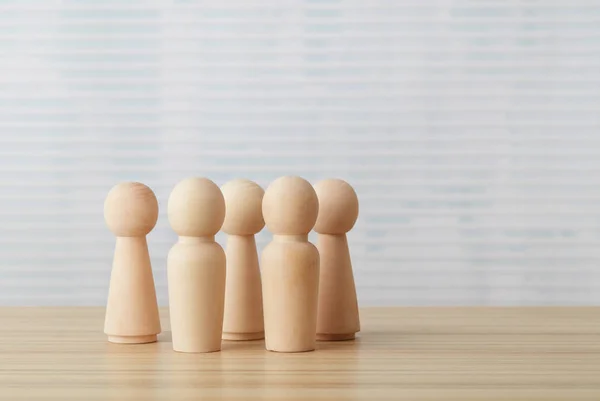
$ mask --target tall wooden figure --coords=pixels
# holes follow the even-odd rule
[[[261,255],[263,300],[265,331],[265,345],[268,350],[282,352],[296,352],[315,350],[319,277],[319,253],[315,246],[308,241],[308,234],[316,222],[319,206],[317,196],[312,186],[303,178],[287,176],[277,179],[268,187],[263,198],[262,211],[267,228],[274,234],[272,242],[265,247]]]
[[[222,230],[228,234],[226,249],[227,265],[227,275],[225,297],[225,306],[223,330],[223,340],[255,340],[264,338],[264,329],[261,281],[255,238],[255,234],[261,231],[265,224],[262,214],[262,202],[264,194],[264,190],[254,182],[243,179],[239,179],[228,182],[221,188],[226,203],[226,215]]]
[[[359,206],[357,196],[353,188],[343,180],[335,179],[328,179],[318,182],[314,187],[319,200],[319,213],[314,230],[319,233],[317,244],[320,254],[320,279],[317,332],[317,340],[330,341],[355,339],[355,332],[360,331],[359,313],[354,279],[346,233],[352,229],[358,217]]]
[[[155,226],[158,216],[158,203],[153,191],[142,183],[129,182],[116,185],[109,193],[104,204],[104,214],[106,223],[111,231],[117,236],[106,312],[104,332],[108,335],[108,341],[115,343],[127,343],[131,344],[155,342],[161,330],[157,301],[146,236]]]
[[[215,242],[215,235],[223,224],[225,213],[225,204],[223,196],[218,186],[207,178],[188,178],[176,185],[169,198],[168,207],[168,216],[171,227],[179,236],[179,240],[169,252],[167,262],[169,302],[173,349],[180,352],[211,352],[220,351],[223,322],[226,269],[226,259],[224,251],[219,244]]]

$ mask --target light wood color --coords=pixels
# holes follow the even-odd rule
[[[265,345],[268,350],[280,352],[300,352],[315,350],[319,275],[319,254],[315,246],[308,241],[308,234],[315,224],[318,213],[318,199],[313,187],[305,180],[299,177],[286,176],[275,180],[267,189],[263,198],[262,211],[267,228],[274,234],[273,239],[263,250],[261,257],[263,301],[265,333]]]
[[[108,194],[104,204],[104,215],[107,226],[117,236],[110,281],[104,330],[108,337],[108,341],[116,343],[143,343],[154,342],[161,331],[155,287],[147,243],[146,236],[155,226],[158,216],[158,202],[152,190],[143,184],[135,182],[127,182],[116,185]]]
[[[164,330],[156,344],[127,345],[107,343],[102,332],[104,308],[0,308],[0,399],[13,401],[56,400],[64,401],[97,400],[133,401],[144,400],[232,400],[259,401],[311,400],[319,401],[348,400],[452,400],[456,401],[509,400],[545,401],[570,400],[600,400],[600,308],[361,308],[362,330],[354,342],[317,342],[317,351],[309,353],[285,354],[264,351],[264,341],[224,342],[222,352],[206,354],[184,354],[171,350],[168,309],[161,309]]]
[[[227,275],[225,295],[225,307],[223,329],[223,339],[232,340],[255,340],[264,338],[264,328],[261,277],[255,238],[255,234],[261,231],[265,224],[262,214],[262,201],[265,191],[257,184],[247,179],[237,179],[228,182],[221,187],[226,206],[226,214],[222,229],[228,235],[226,247],[227,263]]]
[[[317,333],[316,340],[333,341],[355,339],[355,333],[360,331],[360,322],[356,291],[350,255],[346,233],[352,229],[358,217],[359,209],[358,197],[353,188],[345,181],[338,179],[327,179],[316,183],[314,187],[319,200],[319,213],[314,229],[318,234],[317,246],[320,256],[320,270]]]
[[[214,352],[221,350],[226,273],[226,259],[224,251],[219,244],[215,242],[215,235],[223,224],[225,213],[225,204],[223,196],[218,186],[207,178],[190,178],[182,181],[174,188],[169,198],[168,213],[170,225],[179,236],[178,242],[171,248],[167,259],[168,287],[173,349],[180,352]]]

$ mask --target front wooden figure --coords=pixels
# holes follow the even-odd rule
[[[316,345],[316,328],[319,276],[319,255],[315,246],[308,242],[308,235],[315,223],[319,207],[316,194],[312,186],[303,178],[290,176],[277,179],[269,186],[263,198],[262,211],[267,228],[274,234],[272,242],[264,249],[261,257],[263,289],[263,305],[265,321],[265,345],[268,350],[282,352],[301,352],[314,350]]]
[[[220,350],[223,322],[226,269],[226,258],[223,249],[213,238],[222,226],[225,214],[225,205],[223,196],[218,186],[206,178],[189,178],[176,185],[170,196],[168,206],[168,217],[172,228],[179,236],[179,240],[170,251],[168,258],[168,284],[170,317],[174,351],[183,352],[212,352]]]

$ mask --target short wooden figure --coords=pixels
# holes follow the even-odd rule
[[[220,351],[223,322],[226,269],[226,259],[224,251],[214,238],[223,223],[225,215],[225,204],[223,196],[218,186],[207,178],[188,178],[177,184],[170,195],[168,203],[168,217],[171,227],[179,235],[179,239],[169,252],[167,262],[169,302],[173,347],[174,351],[200,353]]]
[[[317,340],[330,341],[355,339],[355,333],[360,331],[359,313],[355,285],[346,233],[352,229],[358,217],[359,206],[357,196],[353,188],[343,180],[335,179],[329,179],[318,182],[314,187],[319,200],[319,212],[316,224],[314,228],[318,235],[317,245],[320,255],[320,279],[317,332]]]
[[[117,185],[110,190],[104,204],[104,213],[106,224],[116,236],[116,241],[105,320],[104,332],[108,335],[108,342],[135,344],[155,342],[161,330],[157,301],[146,236],[155,226],[158,216],[158,202],[152,190],[143,184],[135,182],[125,182]]]
[[[317,308],[319,280],[319,254],[317,248],[308,241],[308,234],[316,222],[319,206],[317,196],[311,184],[299,177],[287,176],[276,180],[268,187],[263,198],[262,209],[266,226],[273,234],[273,241],[265,247],[261,255],[263,302],[265,329],[265,343],[268,350],[282,352],[294,352],[311,351],[315,349],[316,339]]]
[[[264,329],[261,280],[255,238],[255,234],[261,231],[265,224],[262,214],[262,202],[264,191],[260,186],[250,180],[238,179],[227,183],[221,188],[226,203],[226,215],[222,230],[228,234],[226,247],[227,267],[227,275],[225,295],[225,308],[223,330],[223,340],[255,340],[264,338]]]

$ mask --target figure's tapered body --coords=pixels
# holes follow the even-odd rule
[[[255,234],[261,231],[264,226],[264,220],[262,214],[262,201],[264,194],[264,190],[254,182],[243,179],[238,179],[227,182],[221,189],[226,203],[226,214],[222,229],[228,235],[226,247],[227,263],[227,275],[223,335],[223,339],[239,341],[263,339],[264,334],[263,305],[261,287],[261,276],[255,238]]]
[[[224,302],[226,274],[226,259],[223,249],[214,240],[214,236],[222,225],[225,213],[225,203],[219,187],[207,178],[190,178],[182,181],[173,189],[168,201],[168,217],[172,228],[179,236],[179,241],[172,248],[168,256],[168,285],[170,317],[174,351],[196,353],[214,352],[220,350],[223,324]]]
[[[146,186],[140,183],[123,183],[114,187],[109,193],[105,202],[105,220],[112,232],[117,236],[110,281],[104,328],[110,342],[132,344],[153,342],[157,341],[157,336],[161,331],[154,281],[146,238],[156,223],[158,215],[158,203],[152,191]]]
[[[263,292],[263,303],[265,322],[265,345],[268,350],[282,352],[294,352],[313,351],[316,346],[316,332],[319,279],[319,254],[315,246],[308,242],[308,234],[314,225],[316,220],[319,206],[315,191],[308,182],[299,177],[282,177],[273,182],[265,193],[262,208],[265,222],[269,230],[274,234],[272,242],[264,249],[261,257]]]
[[[315,339],[317,316],[317,306],[319,283],[319,254],[315,246],[307,241],[306,236],[295,237],[291,236],[275,236],[272,242],[263,249],[261,262],[263,271],[263,292],[266,339],[266,349],[283,352],[291,352],[310,351],[315,349]]]
[[[263,307],[261,287],[261,277],[255,239],[253,235],[244,236],[238,235],[229,235],[226,243],[227,265],[227,277],[225,301],[225,317],[223,329],[223,339],[230,340],[255,340],[264,338],[264,328]]]
[[[354,226],[358,216],[358,199],[352,187],[344,181],[336,179],[328,179],[315,184],[315,188],[319,201],[319,215],[314,228],[318,235],[317,245],[320,255],[320,275],[317,332],[317,340],[330,341],[355,339],[355,333],[360,332],[359,312],[354,277],[346,233]]]
[[[355,333],[360,331],[359,312],[354,279],[348,245],[347,239],[345,234],[338,235],[318,234],[317,246],[320,254],[320,283],[317,331],[317,340],[346,340],[355,338]]]
[[[154,282],[147,245],[146,237],[117,237],[110,283],[105,322],[105,331],[110,342],[121,343],[143,343],[156,341],[161,329]]]
[[[173,346],[174,351],[191,352],[211,352],[220,350],[224,307],[224,292],[226,276],[226,261],[223,249],[211,238],[181,237],[178,243],[173,246],[168,255],[167,266],[168,272],[170,316]]]

